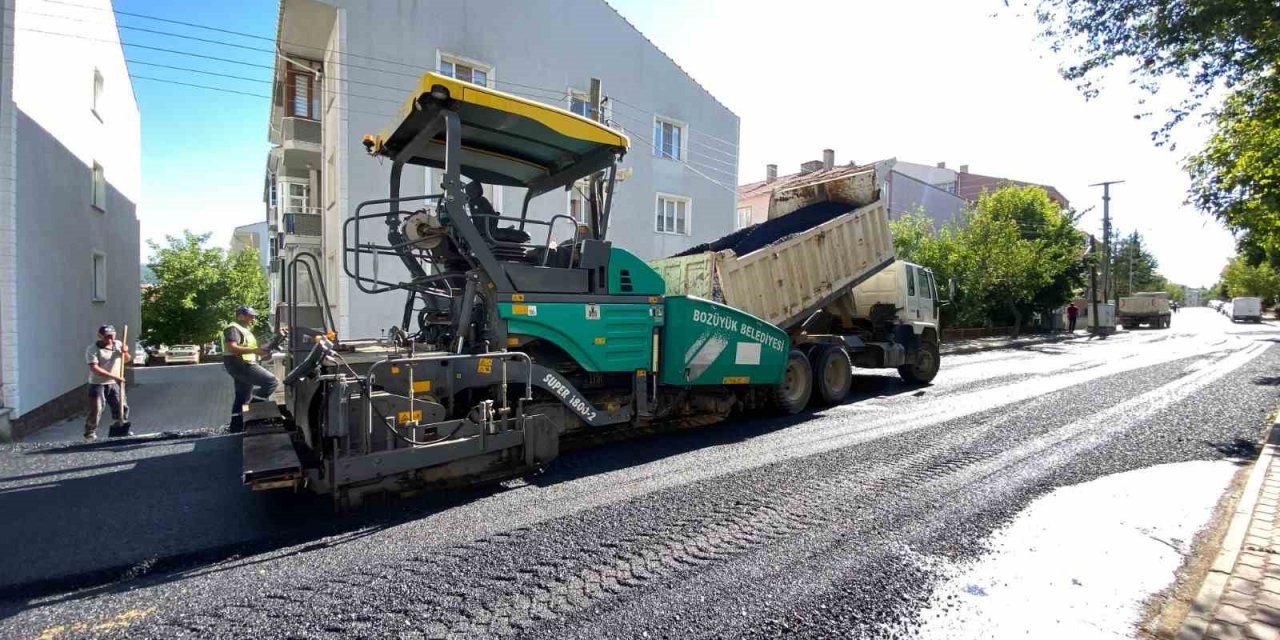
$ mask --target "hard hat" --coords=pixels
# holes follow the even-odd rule
[[[235,310],[235,314],[238,315],[242,314],[247,315],[254,317],[257,317],[257,313],[252,307],[245,305],[238,305]]]
[[[115,327],[109,324],[104,324],[99,327],[97,331],[98,335],[103,336],[112,335],[113,337],[116,333]]]

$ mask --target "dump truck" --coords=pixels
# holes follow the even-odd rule
[[[650,263],[664,279],[668,294],[692,295],[719,302],[761,318],[786,331],[793,347],[803,353],[812,366],[818,401],[831,404],[846,396],[852,380],[851,368],[895,368],[908,382],[927,383],[935,377],[940,364],[938,316],[939,298],[933,273],[927,268],[896,259],[888,226],[886,203],[880,196],[874,168],[850,168],[789,185],[771,195],[768,221],[728,236],[729,242],[713,241],[705,249]],[[766,244],[754,239],[762,235],[768,240],[780,236],[778,241]]]
[[[370,495],[509,477],[543,468],[558,456],[562,440],[621,430],[708,425],[740,412],[801,412],[813,397],[814,380],[820,380],[818,400],[837,401],[847,390],[852,364],[897,367],[910,379],[927,382],[937,371],[936,291],[929,271],[894,260],[883,204],[870,181],[857,201],[843,202],[844,212],[814,227],[797,226],[795,236],[747,255],[720,251],[683,260],[681,277],[656,269],[607,238],[618,165],[630,146],[626,135],[575,113],[434,73],[426,73],[388,130],[363,138],[370,156],[389,165],[387,197],[359,203],[342,225],[341,268],[361,292],[405,297],[401,320],[376,339],[337,335],[318,258],[302,252],[278,270],[289,302],[276,319],[287,336],[283,403],[251,403],[243,443],[243,482],[253,489],[300,488],[331,496],[338,509],[357,505]],[[585,179],[586,205],[581,221],[567,213],[542,219],[529,215],[531,200],[577,187]],[[441,183],[426,194],[402,194],[401,175],[414,165],[440,169]],[[523,188],[523,206],[518,214],[499,212],[484,195],[485,184]],[[299,309],[299,287],[309,287],[324,312],[310,316]],[[804,222],[808,204],[797,199],[777,224]],[[685,277],[699,267],[712,276],[720,296]],[[571,233],[568,241],[552,242],[556,229]]]
[[[1141,325],[1145,325],[1159,329],[1169,328],[1171,321],[1171,312],[1168,292],[1139,292],[1132,295],[1119,298],[1116,314],[1116,323],[1127,329],[1131,329]]]

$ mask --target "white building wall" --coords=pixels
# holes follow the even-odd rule
[[[135,208],[140,196],[140,142],[139,115],[108,0],[87,0],[81,4],[95,7],[92,21],[75,22],[33,14],[59,14],[78,19],[86,9],[29,0],[16,0],[16,33],[6,29],[6,50],[12,33],[12,56],[6,51],[5,71],[12,69],[12,88],[7,73],[0,121],[0,153],[0,188],[8,191],[0,200],[0,248],[12,236],[17,246],[9,245],[12,269],[0,269],[0,296],[5,301],[0,323],[5,333],[3,355],[9,375],[5,376],[5,404],[16,409],[19,416],[85,383],[83,352],[98,324],[130,325],[130,340],[140,332],[139,231]],[[106,255],[106,300],[93,302],[92,273],[94,252]],[[103,166],[107,184],[104,212],[91,207],[92,168],[95,161]],[[94,113],[94,68],[103,76],[103,90]],[[29,30],[69,33],[80,37],[58,37]],[[13,344],[13,328],[20,338]]]
[[[13,14],[15,0],[1,0],[0,5],[0,407],[16,407],[19,399],[19,385],[20,375],[17,364],[18,331],[17,322],[17,231],[15,201],[15,149],[14,112],[12,99],[14,35]]]

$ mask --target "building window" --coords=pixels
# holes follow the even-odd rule
[[[751,207],[741,207],[736,210],[736,218],[735,229],[741,229],[751,225],[752,224]]]
[[[457,56],[441,55],[439,67],[441,74],[478,85],[487,87],[493,70],[492,66],[465,59]]]
[[[691,201],[687,198],[668,195],[658,195],[657,200],[655,229],[658,233],[684,235],[690,235],[690,223],[689,218]]]
[[[318,109],[318,97],[316,93],[316,78],[313,72],[290,66],[286,74],[286,117],[297,117],[311,119],[317,119]]]
[[[93,91],[91,111],[100,122],[102,118],[101,112],[103,106],[102,97],[104,85],[104,79],[99,69],[95,68],[93,78]]]
[[[675,160],[683,160],[685,155],[683,145],[686,137],[685,133],[686,125],[678,122],[662,118],[654,118],[654,155]]]
[[[91,201],[91,206],[99,211],[106,212],[106,184],[103,166],[94,161],[92,168]]]
[[[92,255],[92,279],[91,281],[92,293],[91,301],[95,302],[105,302],[107,290],[106,257],[104,253],[95,251]]]

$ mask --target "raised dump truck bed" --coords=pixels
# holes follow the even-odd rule
[[[850,293],[853,288],[895,261],[885,202],[878,198],[874,168],[866,167],[833,172],[777,190],[770,199],[769,220],[698,248],[710,250],[651,262],[667,283],[667,293],[693,295],[722,302],[790,331],[818,311]]]
[[[854,287],[894,262],[895,257],[884,202],[878,200],[740,257],[730,249],[669,258],[650,263],[667,283],[667,293],[693,295],[721,302],[766,320],[783,329],[795,327],[814,313],[848,294]],[[791,215],[802,215],[804,211],[798,210]]]

